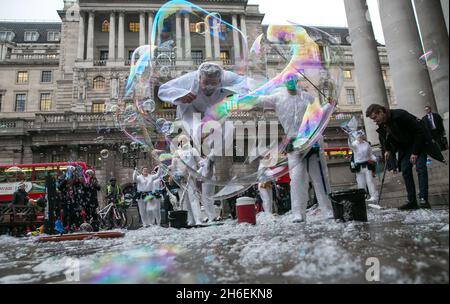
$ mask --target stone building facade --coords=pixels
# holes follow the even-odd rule
[[[128,154],[120,154],[118,147],[129,142],[117,128],[111,115],[105,115],[111,105],[116,103],[123,91],[129,73],[131,54],[138,46],[148,44],[155,14],[165,1],[81,0],[77,1],[65,1],[65,8],[58,12],[62,23],[42,23],[0,22],[0,163],[5,164],[82,160],[95,167],[102,184],[115,175],[123,185],[129,183],[133,165]],[[171,53],[169,78],[194,70],[204,61],[220,62],[225,68],[232,68],[245,42],[236,35],[228,35],[223,41],[198,33],[192,16],[176,14],[169,22],[168,40],[173,40],[178,47]],[[358,88],[348,30],[344,28],[320,28],[343,42],[344,51],[344,81],[339,102],[339,111],[335,114],[325,134],[326,145],[330,147],[341,147],[346,145],[346,136],[340,132],[340,124],[355,115],[361,119],[361,93]],[[235,26],[245,34],[250,45],[263,30],[262,21],[264,16],[256,5],[250,5],[244,0],[192,1],[210,12],[218,12],[222,19]],[[391,106],[396,105],[385,46],[377,45],[379,56]],[[175,108],[157,101],[156,116],[170,120],[175,120]],[[269,77],[276,72],[282,59],[274,53],[267,53],[267,72]],[[143,152],[139,154],[138,165],[151,161],[148,153]],[[100,157],[100,151],[105,149],[110,152],[107,158]],[[153,139],[158,142],[157,135],[153,134]]]

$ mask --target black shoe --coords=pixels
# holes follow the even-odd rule
[[[431,205],[424,199],[420,199],[419,203],[419,207],[423,209],[431,209]]]
[[[398,208],[400,210],[415,210],[419,208],[416,203],[407,202],[407,203],[403,205]]]

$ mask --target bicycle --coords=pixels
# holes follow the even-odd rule
[[[117,204],[114,199],[106,199],[111,202],[103,208],[98,211],[98,215],[100,223],[100,228],[104,229],[121,228],[127,228],[127,216],[126,209],[130,206],[126,205],[130,202],[125,201],[121,204]]]

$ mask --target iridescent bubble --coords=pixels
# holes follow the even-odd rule
[[[439,57],[435,51],[430,50],[421,56],[420,55],[419,61],[422,65],[433,71],[437,69],[439,66]]]
[[[161,132],[167,135],[169,135],[173,133],[174,131],[174,125],[173,123],[169,121],[165,121],[162,126],[161,128]]]
[[[109,150],[105,149],[104,149],[100,151],[100,154],[101,158],[105,159],[109,157]]]
[[[146,99],[142,105],[142,110],[145,112],[149,113],[153,113],[155,110],[156,106],[155,101],[151,99]]]
[[[125,122],[130,123],[131,123],[135,122],[138,117],[138,114],[137,113],[133,113],[131,114],[127,117],[125,118]]]
[[[157,65],[162,66],[167,66],[171,65],[172,60],[170,56],[169,55],[165,53],[162,53],[157,56],[156,61]]]
[[[119,149],[120,153],[124,154],[128,152],[128,147],[125,145],[121,145]]]
[[[160,119],[157,119],[155,124],[157,129],[158,130],[162,132],[163,128],[167,121],[163,118],[158,118]]]
[[[196,140],[200,141],[198,153],[205,163],[210,164],[218,174],[200,176],[194,166],[185,163],[191,175],[214,185],[222,186],[251,185],[265,178],[275,179],[285,173],[287,158],[285,151],[291,143],[302,158],[320,138],[329,121],[342,87],[342,73],[344,48],[340,45],[341,41],[323,30],[296,24],[288,25],[269,25],[267,29],[257,40],[249,54],[247,42],[240,29],[233,26],[214,12],[209,12],[191,2],[173,0],[162,5],[155,16],[151,41],[158,43],[149,47],[149,63],[135,61],[130,69],[130,76],[134,74],[131,88],[136,104],[152,95],[140,98],[146,86],[151,89],[151,82],[144,74],[148,72],[158,82],[162,82],[157,97],[164,102],[176,104],[179,109],[184,109],[177,101],[191,92],[196,96],[210,96],[207,90],[198,84],[198,71],[189,72],[168,82],[164,79],[165,67],[172,67],[174,53],[173,42],[168,34],[166,24],[174,20],[175,14],[184,12],[191,13],[190,20],[197,23],[198,32],[209,31],[213,33],[230,31],[240,36],[241,51],[233,57],[235,64],[227,68],[220,88],[211,88],[210,92],[220,95],[209,101],[197,100],[192,103],[196,106],[203,104],[208,105],[196,110],[201,113],[198,128],[194,130],[194,125],[186,126],[189,122],[184,119],[180,121],[193,145],[198,146]],[[223,157],[223,151],[218,150],[213,156],[207,148],[218,147],[223,138],[216,138],[212,135],[225,136],[227,132],[217,132],[227,123],[241,122],[246,124],[249,120],[255,123],[255,130],[270,129],[273,135],[280,129],[278,123],[282,125],[284,133],[266,139],[262,150],[249,140],[258,136],[242,135],[248,142],[243,145],[237,144],[235,149],[232,141],[225,142],[224,149],[231,148],[231,156],[236,156],[237,149],[244,145],[243,152],[244,160],[240,166],[246,170],[233,170],[237,166]],[[125,134],[132,140],[142,145],[152,146],[151,132],[155,131],[165,137],[165,143],[160,142],[164,153],[175,153],[171,150],[179,148],[170,131],[173,125],[166,115],[159,119],[153,115],[146,115],[142,122],[138,120],[133,123],[143,131],[139,140],[130,136],[131,132],[124,129]],[[263,99],[287,90],[289,82],[292,91],[292,80],[295,76],[299,80],[295,85],[303,101],[295,104],[305,104],[305,109],[287,108],[274,114],[265,114]],[[267,151],[271,151],[273,157],[267,159],[277,162],[268,174],[255,170]],[[201,134],[204,126],[208,127],[213,133]],[[294,113],[293,119],[286,119],[284,113]],[[270,119],[276,122],[273,133]],[[266,126],[256,125],[266,120]],[[140,109],[141,113],[151,112]],[[227,83],[226,79],[236,79]],[[257,111],[256,116],[249,111]],[[199,139],[193,137],[199,133]],[[308,90],[307,94],[302,91]]]
[[[168,175],[169,174],[169,170],[167,166],[163,164],[160,164],[158,167],[158,172],[160,175],[160,176],[164,177]]]
[[[16,166],[12,166],[5,170],[7,172],[22,172],[24,171],[20,168]]]
[[[160,76],[166,77],[170,75],[171,70],[170,66],[162,66],[159,71]]]
[[[137,150],[139,147],[139,143],[135,142],[133,142],[130,144],[130,148],[133,150]]]
[[[102,136],[100,136],[96,138],[95,137],[94,142],[99,143],[104,141],[104,137]]]

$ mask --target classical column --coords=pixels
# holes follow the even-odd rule
[[[449,0],[440,0],[441,4],[441,6],[445,21],[447,29],[447,35],[449,32]]]
[[[124,13],[120,11],[119,15],[118,34],[118,60],[122,60],[123,61],[125,60],[124,51],[124,25],[125,27],[124,20]]]
[[[186,60],[191,60],[191,42],[190,25],[189,14],[185,14],[184,17],[184,26],[185,42],[184,55]]]
[[[147,37],[148,45],[151,45],[152,42],[151,41],[152,32],[153,24],[153,12],[149,12],[148,15],[148,30]]]
[[[145,45],[145,14],[144,12],[140,12],[139,21],[140,19],[139,30],[139,46]]]
[[[246,22],[246,17],[243,13],[241,16],[241,30],[243,37],[242,36],[243,42],[243,50],[246,45],[248,49],[248,47],[247,43],[248,43],[247,31]]]
[[[212,54],[210,29],[209,22],[209,18],[205,18],[205,48],[206,56],[205,60],[211,60],[212,58]]]
[[[182,60],[183,55],[182,40],[182,34],[181,21],[181,17],[180,13],[176,13],[176,59],[178,60]]]
[[[422,67],[418,62],[418,55],[423,54],[423,52],[411,0],[379,0],[380,13],[389,61],[396,99],[399,107],[407,110],[418,117],[424,116],[424,107],[429,104],[435,110],[436,106],[429,76],[427,70]]]
[[[112,12],[110,15],[109,34],[109,49],[108,58],[110,61],[114,61],[116,58],[115,46],[116,36],[116,31],[115,12]]]
[[[220,60],[220,47],[218,22],[214,17],[213,19],[213,33],[214,51],[214,60]]]
[[[233,30],[233,42],[234,52],[235,64],[237,64],[240,60],[240,50],[239,37],[239,33],[234,29]],[[232,15],[232,26],[235,28],[238,28],[237,17],[237,15]]]
[[[80,60],[84,60],[85,37],[85,22],[84,13],[82,12],[80,12],[79,22],[78,39],[78,43],[77,58]]]
[[[415,8],[422,40],[423,48],[425,52],[432,51],[434,56],[439,59],[437,67],[429,67],[428,71],[429,73],[438,111],[444,118],[448,119],[449,113],[449,58],[448,35],[442,10],[440,5],[439,0],[414,0]],[[448,120],[445,125],[448,129]]]
[[[371,23],[366,16],[368,12],[368,8],[366,0],[344,0],[344,2],[348,24],[355,67],[358,87],[361,98],[361,102],[363,114],[371,104],[379,104],[386,107],[389,107],[377,47],[377,43],[375,39]],[[368,140],[374,145],[379,144],[378,135],[376,131],[377,127],[372,121],[364,116],[365,127]]]
[[[94,12],[89,12],[88,26],[87,41],[87,60],[93,60],[94,56]]]

